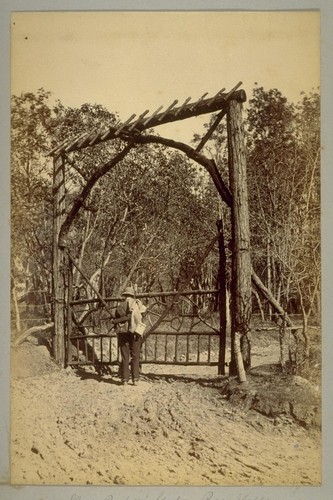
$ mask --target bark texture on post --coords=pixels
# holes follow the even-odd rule
[[[66,288],[65,283],[66,257],[64,248],[59,246],[59,235],[61,227],[65,217],[65,162],[63,157],[59,156],[54,160],[53,167],[53,259],[52,263],[53,267],[53,320],[54,326],[53,349],[53,354],[56,361],[60,366],[65,367],[65,304]]]
[[[243,383],[247,381],[246,374],[244,366],[243,359],[241,351],[240,338],[241,338],[239,332],[235,331],[237,332],[234,332],[234,345],[235,361],[237,369],[238,378],[240,383]]]
[[[233,199],[231,211],[232,231],[232,278],[231,293],[232,311],[231,324],[232,346],[232,359],[230,371],[240,373],[236,366],[235,353],[235,333],[239,332],[243,361],[247,371],[251,365],[251,350],[250,333],[251,311],[251,276],[252,272],[250,254],[250,234],[249,221],[245,142],[244,129],[242,118],[242,104],[234,100],[230,100],[227,117],[228,135],[228,151],[230,188]]]
[[[73,299],[73,266],[68,255],[68,266],[67,301],[66,314],[67,312],[67,331],[65,330],[67,334],[67,344],[65,341],[65,350],[66,350],[65,354],[67,357],[67,364],[71,364],[72,360],[71,335],[72,335],[72,312],[70,303]]]
[[[224,240],[223,223],[222,219],[217,221],[217,226],[219,233],[219,238],[218,242],[219,248],[219,273],[218,277],[219,299],[220,321],[219,355],[218,374],[223,376],[225,373],[225,364],[226,342],[226,336],[227,320],[226,313],[227,309],[226,292],[226,257]]]

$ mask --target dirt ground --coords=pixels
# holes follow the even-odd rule
[[[214,367],[164,367],[145,364],[139,385],[122,387],[116,373],[100,376],[92,371],[61,370],[53,363],[46,346],[25,342],[12,350],[11,413],[11,480],[13,484],[174,485],[319,485],[321,479],[320,389],[302,378],[277,374],[273,362],[277,360],[272,348],[254,350],[253,363],[255,367],[246,384],[241,386],[236,381],[217,376]]]

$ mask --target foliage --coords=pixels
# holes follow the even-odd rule
[[[12,270],[12,276],[19,280],[25,279],[35,282],[29,285],[37,288],[41,286],[47,289],[50,278],[50,246],[51,242],[50,223],[52,215],[51,194],[51,161],[44,156],[50,146],[50,134],[53,128],[53,122],[48,104],[50,93],[40,89],[36,95],[31,93],[12,98],[11,133],[11,204],[12,254],[13,263]]]
[[[85,207],[91,215],[90,223],[94,225],[94,233],[87,244],[84,265],[90,276],[96,268],[103,269],[102,277],[104,292],[108,295],[118,292],[126,278],[146,291],[156,288],[168,289],[177,287],[182,273],[188,273],[183,265],[185,260],[195,259],[210,229],[201,230],[207,214],[207,207],[196,190],[197,178],[194,167],[178,153],[166,151],[163,147],[151,145],[137,148],[101,180],[90,195]],[[82,243],[82,230],[75,230],[77,223],[75,223],[71,232],[72,236],[76,234],[78,239],[72,240],[77,251]],[[102,265],[107,254],[112,255],[106,265]],[[86,212],[81,212],[79,221],[86,217]]]
[[[95,184],[70,228],[68,245],[71,254],[95,287],[108,296],[117,293],[126,279],[146,290],[176,288],[187,276],[207,242],[215,232],[215,216],[209,190],[203,186],[197,168],[181,154],[158,145],[135,146],[126,157]],[[52,162],[47,153],[62,141],[88,131],[104,129],[119,122],[117,115],[109,112],[99,105],[84,104],[79,108],[66,108],[58,101],[51,105],[50,93],[40,89],[37,94],[24,94],[12,97],[12,230],[13,260],[21,262],[18,278],[25,290],[43,288],[50,289],[51,277],[52,219]],[[118,139],[76,152],[66,159],[66,212],[68,213],[94,172],[122,150],[124,144]],[[77,294],[91,293],[80,273],[75,271],[74,282]],[[33,274],[39,277],[46,273],[43,283],[29,284],[27,266],[33,269]],[[209,262],[212,280],[216,271],[213,262]]]
[[[311,306],[307,313],[313,311],[313,293],[318,291],[319,281],[319,155],[320,151],[319,134],[319,95],[314,93],[304,97],[301,103],[296,106],[289,103],[277,89],[266,91],[261,87],[255,87],[248,111],[248,169],[253,257],[255,267],[269,280],[268,285],[287,310],[293,307],[295,312],[300,312],[305,301]]]

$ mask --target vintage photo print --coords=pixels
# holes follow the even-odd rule
[[[137,487],[135,499],[190,498],[187,488],[193,488],[192,498],[220,498],[217,487],[273,488],[319,487],[323,484],[322,443],[322,360],[324,331],[322,321],[322,151],[320,10],[80,11],[14,11],[10,12],[10,480],[11,486],[70,486],[75,499],[86,498],[87,487],[96,487],[100,498],[130,498],[127,487]],[[231,488],[229,498],[237,498],[238,491]]]

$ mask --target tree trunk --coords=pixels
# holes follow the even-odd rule
[[[285,371],[286,359],[287,359],[286,344],[286,321],[285,317],[283,317],[281,325],[279,327],[279,334],[280,354],[280,362],[283,373]]]
[[[84,221],[84,227],[82,233],[83,233],[82,242],[81,246],[79,250],[78,265],[81,269],[86,246],[91,236],[93,231],[90,227],[91,212],[87,212],[89,213],[85,214]],[[79,290],[80,280],[80,273],[76,271],[75,274],[74,285],[73,285],[75,290]]]
[[[16,333],[19,335],[21,332],[21,327],[20,312],[17,298],[16,287],[17,289],[15,280],[12,276],[12,295],[14,306],[15,313],[15,317]]]
[[[250,332],[251,310],[251,299],[252,295],[251,282],[250,237],[247,182],[246,169],[246,158],[244,129],[242,119],[242,104],[231,99],[228,110],[228,129],[229,175],[232,198],[231,216],[233,249],[232,258],[232,316],[231,327],[233,349],[231,358],[235,358],[235,332],[239,333],[241,339],[245,337],[241,344],[243,348],[242,354],[246,371],[251,367],[251,345]],[[237,359],[232,359],[231,366],[231,373],[237,368]]]
[[[272,275],[272,260],[271,243],[270,238],[268,238],[267,243],[267,287],[270,291],[271,289]],[[270,321],[272,317],[272,308],[270,303],[268,303],[268,315]]]
[[[253,293],[255,297],[259,308],[261,320],[264,321],[265,321],[265,312],[259,295],[256,289],[253,288]]]
[[[159,225],[157,229],[151,236],[149,240],[144,248],[133,264],[126,278],[123,283],[122,283],[120,292],[121,292],[128,286],[135,271],[144,257],[145,257],[147,251],[153,242],[157,235],[160,225]]]
[[[320,322],[321,306],[321,295],[320,291],[317,291],[315,295],[316,300],[315,302],[316,306],[315,313],[316,317],[316,321]]]
[[[306,358],[308,358],[310,354],[310,340],[308,332],[308,316],[306,313],[305,309],[302,307],[302,334],[304,338],[305,343],[304,344],[305,354]]]

